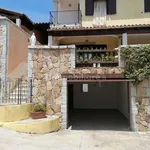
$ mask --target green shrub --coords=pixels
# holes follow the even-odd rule
[[[46,105],[42,104],[34,104],[33,107],[32,112],[46,112]]]
[[[145,79],[149,77],[150,77],[150,45],[143,45],[145,46],[133,47],[122,47],[120,51],[121,53],[121,57],[125,62],[125,72],[124,74],[126,78],[130,79],[134,79],[134,80],[133,84],[136,85],[143,81]]]

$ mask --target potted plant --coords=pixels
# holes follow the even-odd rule
[[[110,56],[109,60],[113,62],[114,62],[115,58],[115,56]]]
[[[114,61],[117,62],[118,62],[118,55],[116,55]]]
[[[46,118],[46,105],[42,104],[34,104],[33,107],[31,115],[31,118],[34,119]]]

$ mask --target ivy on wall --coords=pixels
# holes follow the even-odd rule
[[[134,80],[133,84],[136,85],[143,81],[145,79],[149,77],[150,77],[150,45],[143,45],[145,46],[131,47],[122,47],[120,51],[121,58],[125,61],[125,77],[130,79],[134,79]]]

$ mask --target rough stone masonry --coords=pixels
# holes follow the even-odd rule
[[[6,76],[7,68],[7,26],[5,25],[0,25],[0,72],[1,86],[4,82],[5,85]],[[1,91],[0,94],[0,104],[2,101],[3,94]]]
[[[47,113],[51,115],[56,114],[60,116],[60,121],[63,128],[66,128],[67,122],[67,80],[70,78],[84,76],[90,76],[94,75],[98,76],[107,75],[114,75],[122,76],[124,71],[123,69],[118,67],[110,68],[88,68],[79,69],[75,68],[75,52],[73,52],[73,47],[62,46],[58,47],[38,46],[33,47],[29,47],[28,64],[28,77],[33,79],[33,102],[35,102],[47,104]],[[137,87],[131,87],[133,86],[131,83],[130,90],[131,94],[130,95],[130,106],[131,126],[134,131],[146,131],[150,130],[150,81],[146,80]]]

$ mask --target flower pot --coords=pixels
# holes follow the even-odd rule
[[[31,118],[33,119],[37,119],[46,118],[46,112],[34,112],[32,113],[31,114]]]

